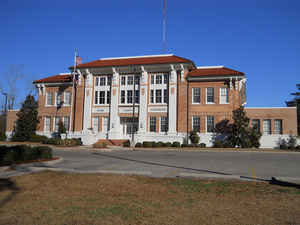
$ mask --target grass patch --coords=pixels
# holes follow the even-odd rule
[[[73,174],[58,172],[44,172],[11,178],[8,182],[0,182],[0,224],[54,224],[172,224],[296,224],[300,223],[300,215],[299,211],[300,201],[300,189],[270,185],[266,183],[231,181],[223,181],[187,179],[162,179],[137,176],[128,176],[101,174]]]

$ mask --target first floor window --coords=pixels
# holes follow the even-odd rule
[[[195,131],[200,132],[200,116],[193,116],[193,122],[192,127],[194,132]]]
[[[220,104],[225,104],[229,102],[228,95],[228,88],[222,87],[224,88],[220,88]]]
[[[60,119],[59,117],[54,117],[54,132],[58,132],[59,123]]]
[[[150,132],[156,132],[156,117],[150,117]]]
[[[252,127],[256,132],[260,132],[260,120],[258,119],[253,119],[252,122]]]
[[[70,92],[64,92],[64,105],[70,105],[71,101],[70,94]]]
[[[99,96],[100,94],[99,99],[99,104],[105,104],[105,91],[99,91]]]
[[[45,116],[44,123],[44,131],[46,132],[50,132],[50,130],[51,118],[47,116],[46,118]]]
[[[135,103],[139,104],[139,90],[135,90]]]
[[[168,103],[168,90],[166,89],[162,90],[164,91],[164,103]]]
[[[274,134],[282,134],[282,120],[280,119],[275,119],[274,122]]]
[[[196,103],[197,104],[201,102],[201,89],[199,88],[194,88],[192,89],[193,95],[193,103]]]
[[[94,132],[98,132],[99,126],[99,117],[93,117],[92,120],[92,128]]]
[[[69,130],[70,118],[68,116],[64,116],[66,117],[63,117],[63,124],[67,131]]]
[[[121,104],[125,104],[125,92],[123,89],[121,92]]]
[[[263,133],[267,135],[271,134],[271,120],[269,119],[267,119],[263,121]]]
[[[167,132],[168,130],[168,117],[161,117],[161,132]]]
[[[162,90],[156,90],[156,94],[155,92],[156,96],[156,99],[155,97],[156,103],[162,103]]]
[[[150,103],[154,103],[154,90],[150,90]]]
[[[46,105],[53,105],[53,94],[50,92],[49,92],[45,95],[47,96],[46,101]]]
[[[133,91],[132,90],[128,90],[127,93],[127,104],[129,104],[133,103]]]
[[[107,91],[107,95],[106,102],[108,104],[110,104],[110,98],[111,100],[110,91]]]
[[[210,87],[209,88],[208,87],[206,91],[207,97],[206,95],[207,99],[206,97],[206,103],[214,103],[214,88]]]
[[[214,131],[214,117],[212,116],[207,116],[206,121],[206,131],[210,133],[213,133]]]

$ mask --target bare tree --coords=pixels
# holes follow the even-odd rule
[[[4,74],[5,75],[5,79],[7,82],[5,86],[3,86],[3,83],[0,83],[0,92],[3,94],[7,94],[7,109],[13,109],[16,103],[17,91],[17,81],[18,81],[25,77],[24,76],[23,71],[24,65],[10,65],[9,71]]]

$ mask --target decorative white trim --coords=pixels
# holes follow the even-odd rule
[[[200,66],[196,68],[198,69],[207,69],[220,68],[224,68],[224,65],[219,65],[215,66]]]
[[[136,58],[140,58],[155,57],[162,57],[173,56],[173,54],[163,54],[161,55],[151,55],[135,56],[119,57],[112,57],[104,58],[100,58],[100,60],[106,60],[121,59],[127,59]]]
[[[149,112],[156,113],[166,113],[167,111],[167,106],[163,106],[161,107],[148,107],[148,112],[151,113]]]
[[[96,107],[92,108],[92,113],[109,113],[109,107],[107,107],[109,106],[105,107],[101,108],[103,107],[100,108]]]

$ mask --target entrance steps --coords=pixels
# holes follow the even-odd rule
[[[128,141],[129,140],[119,139],[112,139],[114,140],[106,139],[99,139],[96,143],[96,144],[100,144],[101,145],[102,143],[106,143],[107,146],[123,146],[124,143]]]

